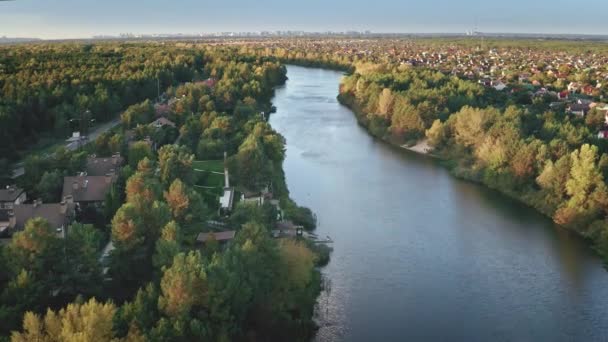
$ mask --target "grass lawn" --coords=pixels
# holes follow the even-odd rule
[[[224,170],[224,165],[223,160],[205,160],[203,161],[194,161],[192,165],[194,170],[195,169],[218,172],[223,172]]]
[[[211,208],[217,207],[218,203],[218,197],[222,195],[224,184],[224,177],[223,173],[224,169],[224,165],[223,160],[207,160],[205,161],[194,161],[193,164],[195,179],[196,190],[200,193]]]
[[[204,186],[209,187],[216,187],[220,189],[224,187],[224,178],[223,173],[224,169],[223,160],[209,160],[207,161],[194,161],[193,164],[194,173],[196,178],[196,185]]]

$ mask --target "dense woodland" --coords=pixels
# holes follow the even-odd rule
[[[34,45],[0,46],[0,134],[3,138],[0,144],[0,156],[12,160],[20,156],[19,152],[41,140],[66,139],[73,131],[86,131],[92,119],[99,123],[115,118],[119,112],[128,106],[157,96],[159,87],[163,89],[175,83],[190,81],[198,75],[205,59],[201,51],[165,45],[103,44],[90,45],[76,44],[42,44]]]
[[[225,151],[232,181],[237,187],[254,191],[270,187],[288,219],[313,230],[315,219],[309,209],[299,207],[289,199],[282,169],[285,140],[266,123],[274,87],[286,81],[286,68],[271,59],[239,55],[234,49],[172,44],[111,44],[89,45],[70,44],[66,45],[24,45],[3,48],[3,102],[2,128],[15,127],[1,133],[15,137],[8,149],[34,138],[45,128],[54,127],[53,135],[65,128],[62,122],[86,107],[101,120],[112,119],[123,108],[120,127],[106,133],[83,148],[72,152],[62,147],[50,154],[30,156],[25,163],[25,175],[17,181],[34,198],[43,197],[50,202],[59,201],[63,177],[81,171],[90,152],[104,157],[120,151],[127,161],[101,212],[80,213],[64,239],[43,219],[29,220],[23,232],[17,232],[0,250],[0,335],[13,341],[116,340],[132,341],[251,340],[307,340],[315,330],[311,315],[322,282],[316,266],[328,259],[304,239],[273,239],[270,232],[277,220],[276,209],[268,203],[263,205],[238,204],[226,223],[238,230],[234,241],[222,248],[213,238],[202,247],[195,245],[196,234],[214,230],[206,221],[217,218],[217,198],[196,186],[199,175],[193,169],[193,160],[222,159]],[[178,99],[171,103],[167,116],[176,126],[153,131],[149,124],[156,114],[149,98],[156,97],[156,75],[160,75],[165,98]],[[111,240],[115,248],[107,258],[100,258],[102,248]],[[98,101],[100,92],[117,101],[108,107]],[[150,136],[154,145],[137,140]],[[128,144],[128,135],[134,135],[135,143]]]

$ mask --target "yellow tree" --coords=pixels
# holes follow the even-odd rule
[[[189,313],[193,307],[205,305],[207,301],[208,286],[206,273],[203,264],[202,257],[198,251],[186,254],[182,253],[175,256],[172,266],[168,268],[164,268],[164,273],[161,282],[161,286],[162,294],[159,298],[159,308],[169,316],[176,317]]]
[[[390,116],[391,114],[393,109],[393,105],[395,98],[390,88],[384,88],[381,93],[380,96],[378,103],[378,114],[380,114],[384,116]]]
[[[287,285],[291,288],[305,288],[310,283],[315,261],[315,255],[307,246],[302,243],[292,240],[282,240],[279,245],[279,249],[281,258],[281,262],[284,268],[284,272],[282,274]]]
[[[170,209],[172,213],[174,218],[179,219],[183,218],[183,217],[188,210],[190,203],[186,188],[182,181],[179,179],[175,179],[171,185],[170,184],[169,190],[164,192],[164,196]]]
[[[49,309],[43,318],[31,312],[27,312],[24,317],[23,324],[23,332],[13,332],[11,338],[11,342],[41,341],[68,341],[72,342],[99,341],[115,341],[113,334],[113,318],[116,311],[115,305],[111,303],[99,303],[94,298],[83,304],[72,303],[57,313]],[[129,340],[139,340],[135,333],[129,333]]]

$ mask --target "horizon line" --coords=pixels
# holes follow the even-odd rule
[[[608,38],[608,34],[588,33],[562,33],[528,32],[472,31],[444,32],[376,32],[369,30],[348,30],[334,31],[330,30],[322,31],[288,30],[257,30],[253,31],[225,31],[189,33],[178,32],[152,33],[141,33],[125,32],[114,34],[105,34],[103,33],[80,37],[66,37],[44,38],[37,36],[16,36],[0,35],[0,39],[51,41],[74,40],[120,39],[155,38],[201,38],[240,38],[247,37],[251,38],[256,37],[298,37],[330,35],[352,36],[356,35],[373,36],[423,35],[446,36],[473,37],[482,37],[485,35],[509,37],[525,36],[536,37],[585,37]]]

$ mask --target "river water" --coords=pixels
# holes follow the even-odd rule
[[[544,216],[494,191],[454,178],[434,160],[389,146],[370,137],[357,123],[353,114],[336,101],[341,72],[289,66],[287,84],[277,90],[273,103],[278,109],[269,122],[287,139],[287,157],[284,165],[288,186],[294,200],[314,211],[320,220],[317,232],[321,237],[330,236],[335,242],[330,264],[322,270],[331,285],[319,298],[317,312],[320,327],[316,339],[320,341],[424,341],[428,340],[473,341],[608,341],[608,275],[600,260],[581,239],[556,226]]]

